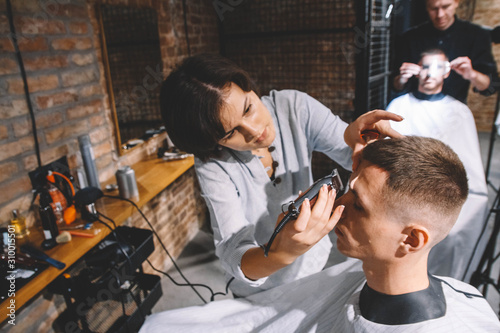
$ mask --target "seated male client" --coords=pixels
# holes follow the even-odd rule
[[[444,80],[450,75],[450,67],[447,56],[441,49],[430,49],[423,52],[419,61],[418,86],[415,90],[393,100],[386,110],[401,115],[405,119],[400,122],[392,122],[391,126],[403,135],[414,135],[430,137],[440,140],[451,147],[457,154],[463,163],[467,173],[469,189],[469,195],[454,226],[445,240],[436,246],[430,254],[428,266],[430,272],[434,274],[449,276],[465,281],[469,281],[470,276],[477,266],[487,241],[487,236],[481,239],[478,248],[474,250],[480,236],[483,224],[486,218],[488,205],[488,191],[481,156],[478,135],[473,115],[468,106],[454,98],[443,93]]]
[[[350,190],[336,201],[336,206],[345,206],[335,228],[338,249],[345,255],[360,259],[348,261],[302,279],[240,299],[216,301],[203,306],[183,308],[154,314],[148,317],[140,332],[378,332],[500,332],[500,324],[496,315],[477,289],[465,283],[449,277],[438,277],[428,274],[427,261],[430,250],[445,237],[453,226],[467,197],[468,191],[466,172],[459,158],[448,146],[436,139],[410,136],[400,139],[380,140],[367,145],[362,152],[361,162],[351,176]]]

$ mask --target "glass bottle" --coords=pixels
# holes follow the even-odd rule
[[[40,195],[40,204],[39,211],[44,235],[45,239],[41,245],[43,249],[48,249],[52,248],[57,245],[56,238],[59,233],[55,215],[53,210],[50,204],[51,198],[49,192],[44,190]]]
[[[26,227],[26,220],[24,216],[20,215],[18,210],[14,209],[12,212],[12,216],[13,216],[10,222],[10,224],[14,226],[15,231],[14,232],[15,234],[15,238],[19,239],[23,238],[29,234],[29,230]]]

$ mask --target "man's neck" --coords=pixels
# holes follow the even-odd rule
[[[429,95],[433,95],[438,94],[442,92],[442,86],[436,88],[432,90],[423,89],[423,88],[419,86],[418,89],[419,92],[423,94]]]
[[[427,258],[423,258],[422,260],[416,261],[385,263],[376,262],[372,263],[363,262],[363,268],[367,281],[369,287],[378,292],[389,295],[397,295],[414,292],[425,289],[429,286],[429,282],[427,270]]]
[[[419,100],[434,101],[442,100],[446,95],[441,92],[439,92],[435,94],[427,94],[422,92],[418,90],[412,92],[413,96]]]

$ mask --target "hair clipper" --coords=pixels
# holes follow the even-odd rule
[[[276,236],[282,229],[292,218],[296,218],[300,212],[300,208],[305,199],[309,199],[312,207],[317,199],[320,190],[324,185],[328,185],[328,190],[335,189],[337,193],[343,190],[343,185],[339,175],[337,169],[334,169],[330,175],[321,178],[316,181],[303,193],[296,199],[289,204],[288,209],[288,213],[284,217],[278,224],[275,229],[270,239],[264,249],[264,255],[267,257],[270,247]]]
[[[288,206],[288,212],[298,214],[300,213],[300,208],[305,199],[309,199],[312,207],[317,199],[319,192],[323,185],[327,185],[329,191],[333,188],[338,192],[343,190],[343,185],[339,175],[336,168],[330,175],[329,175],[319,179],[315,182],[303,193]]]

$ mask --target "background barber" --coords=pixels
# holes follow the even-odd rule
[[[450,61],[452,71],[449,77],[445,80],[443,93],[453,97],[466,104],[470,83],[475,91],[487,96],[495,93],[495,87],[492,83],[492,78],[498,77],[496,63],[492,54],[490,33],[479,26],[469,22],[458,19],[456,15],[456,10],[459,4],[459,0],[425,0],[429,21],[407,31],[396,44],[396,56],[395,69],[399,69],[399,74],[393,79],[393,86],[396,91],[412,91],[419,82],[413,78],[418,75],[420,68],[417,64],[423,51],[433,48],[440,48],[445,52]]]

